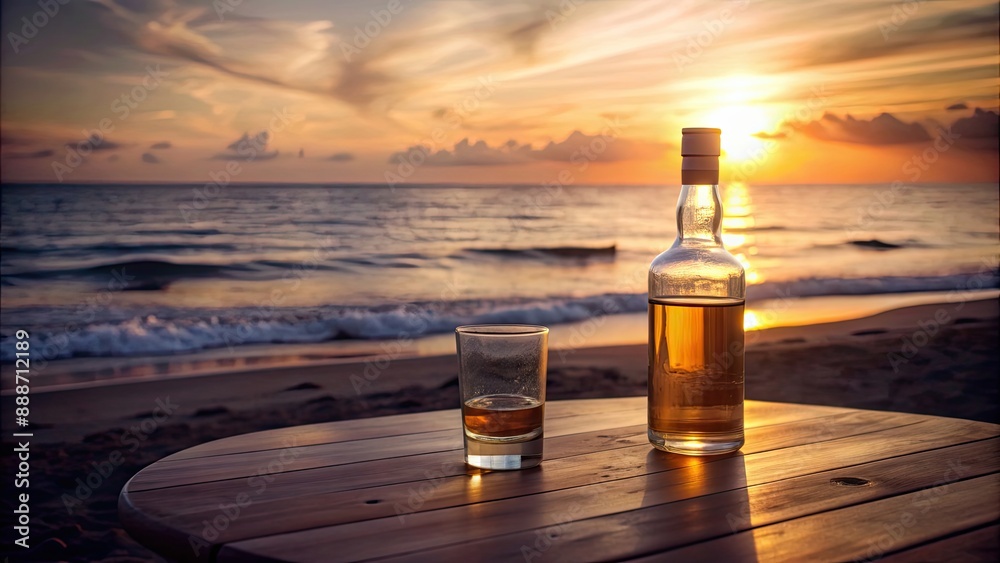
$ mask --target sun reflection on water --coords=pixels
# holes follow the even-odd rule
[[[747,285],[754,285],[762,283],[765,279],[752,265],[749,257],[757,255],[756,238],[752,232],[755,222],[752,203],[747,184],[741,182],[734,182],[724,186],[722,195],[724,215],[722,224],[723,230],[723,242],[726,248],[739,260],[745,271]],[[752,330],[762,328],[760,319],[753,311],[747,310],[744,315],[744,330]]]

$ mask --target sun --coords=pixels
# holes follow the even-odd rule
[[[722,129],[721,147],[727,160],[739,162],[755,158],[765,149],[764,141],[754,135],[761,132],[770,130],[773,126],[766,111],[762,108],[750,105],[732,105],[719,108],[711,112],[706,119],[708,127],[716,127]]]
[[[775,86],[767,76],[743,75],[732,75],[714,78],[704,84],[708,93],[705,99],[705,108],[699,123],[706,127],[715,127],[722,130],[721,144],[725,159],[734,162],[742,162],[759,156],[765,147],[765,141],[753,135],[758,133],[773,130],[777,124],[773,111],[773,106],[767,103],[768,96],[773,94]]]

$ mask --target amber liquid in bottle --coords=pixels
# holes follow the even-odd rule
[[[742,442],[744,386],[743,324],[744,304],[743,300],[724,298],[678,298],[649,301],[649,330],[650,334],[648,392],[648,418],[650,430],[659,435],[667,436],[673,444],[692,444]]]
[[[744,391],[744,335],[745,271],[740,261],[724,249],[721,230],[723,212],[718,190],[720,143],[720,129],[687,128],[682,131],[682,187],[676,211],[677,235],[673,245],[654,259],[649,270],[649,323],[648,438],[656,449],[691,455],[711,455],[737,451],[744,443],[743,405]]]

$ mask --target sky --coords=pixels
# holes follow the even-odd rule
[[[998,4],[993,1],[828,2],[824,1],[638,2],[587,0],[540,2],[381,0],[358,2],[233,0],[165,1],[97,0],[3,1],[0,178],[5,182],[278,182],[661,184],[679,182],[681,127],[723,128],[723,179],[758,183],[994,182],[998,179]]]

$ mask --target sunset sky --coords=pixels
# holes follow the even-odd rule
[[[232,162],[240,164],[236,182],[366,182],[406,182],[537,183],[554,181],[567,169],[575,183],[677,183],[680,158],[677,148],[682,126],[722,127],[726,174],[755,183],[816,183],[997,181],[998,6],[995,1],[829,3],[824,1],[632,2],[581,0],[545,3],[394,0],[367,2],[220,0],[143,2],[120,0],[70,1],[50,17],[33,1],[3,2],[2,99],[2,181],[203,181]],[[103,125],[103,141],[87,141]],[[78,160],[73,146],[91,154]]]

